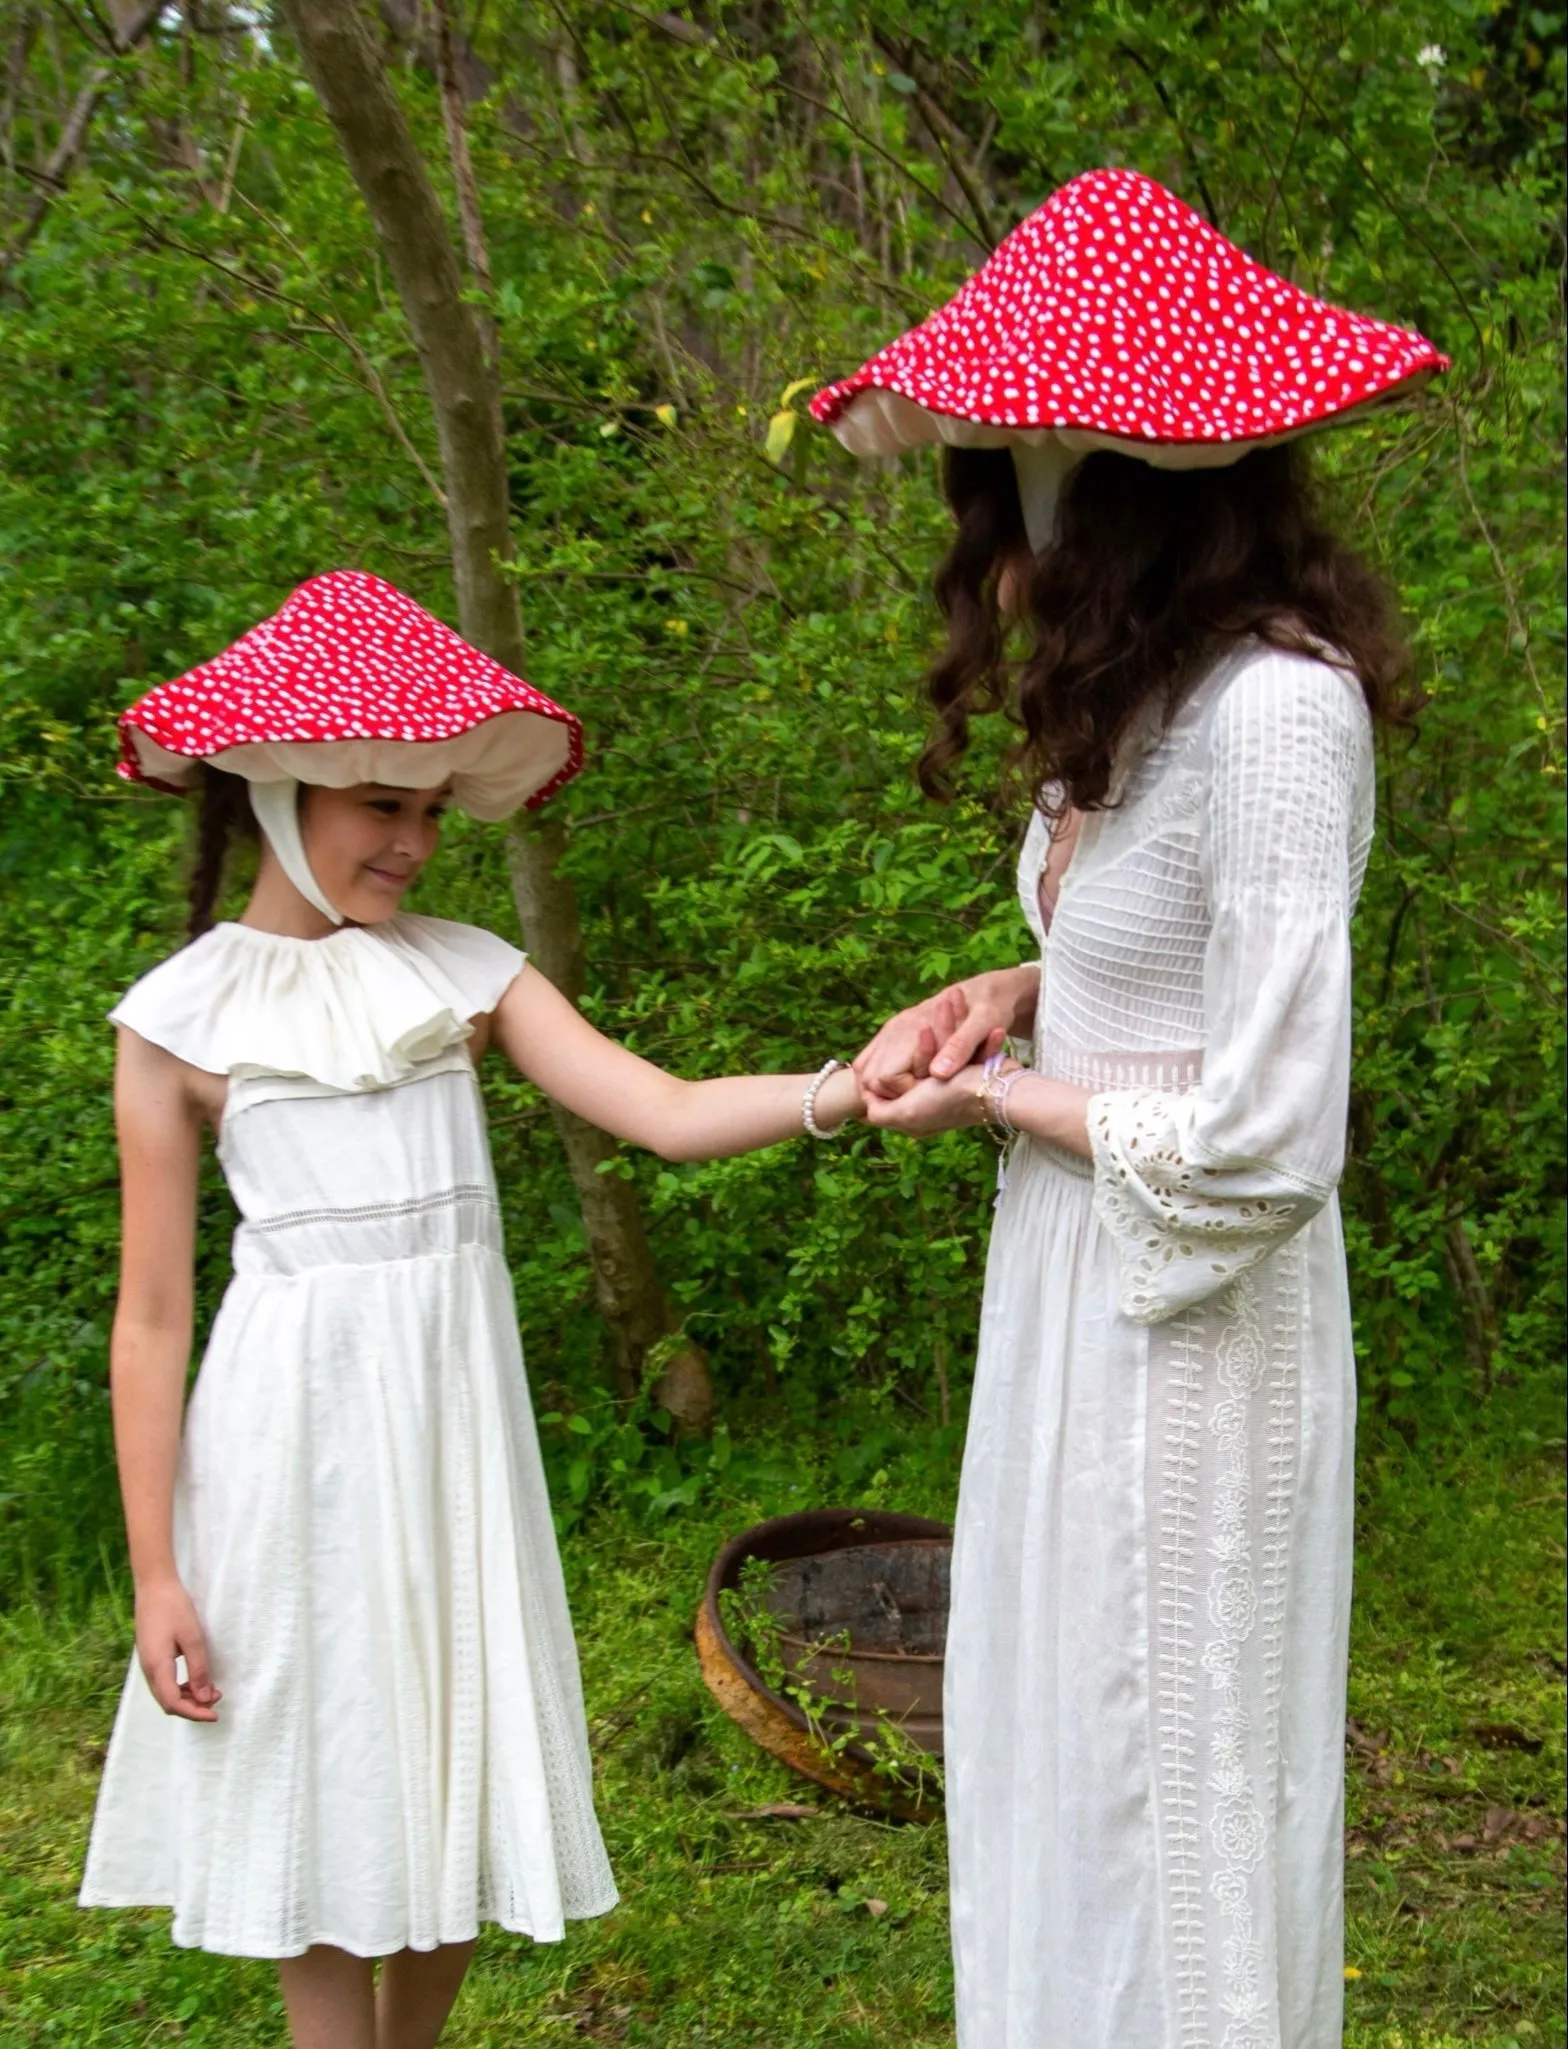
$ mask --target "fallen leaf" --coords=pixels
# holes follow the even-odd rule
[[[880,1898],[868,1898],[864,1903],[869,1914],[875,1919],[881,1918],[888,1910],[888,1903]]]
[[[1516,1749],[1532,1755],[1538,1754],[1544,1747],[1544,1739],[1532,1735],[1515,1725],[1504,1723],[1479,1723],[1472,1726],[1472,1732],[1483,1747],[1490,1749]]]

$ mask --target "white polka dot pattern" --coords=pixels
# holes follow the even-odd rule
[[[217,656],[148,692],[120,716],[121,777],[175,790],[183,779],[171,756],[194,762],[220,757],[243,772],[248,750],[301,746],[333,749],[353,742],[364,759],[364,743],[385,743],[399,782],[410,782],[409,746],[437,748],[495,719],[509,738],[508,760],[519,762],[502,812],[489,805],[484,815],[497,816],[519,804],[538,805],[579,771],[583,757],[579,720],[486,655],[390,584],[366,572],[339,570],[317,576],[299,587],[278,611]],[[543,744],[520,750],[515,744],[519,713]]]
[[[939,311],[880,351],[854,375],[817,393],[810,408],[817,421],[834,427],[863,392],[890,392],[935,416],[1025,432],[1067,429],[1152,445],[1242,445],[1300,431],[1449,365],[1422,336],[1318,301],[1257,263],[1156,182],[1130,170],[1089,171],[1063,187],[1007,237],[980,271]]]

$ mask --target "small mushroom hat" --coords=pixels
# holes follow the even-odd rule
[[[1419,334],[1321,301],[1266,269],[1154,180],[1128,169],[1101,169],[1074,178],[1017,227],[948,303],[813,399],[811,411],[853,454],[886,454],[927,443],[1012,448],[1032,543],[1047,539],[1056,490],[1067,470],[1092,450],[1112,450],[1163,468],[1226,466],[1253,450],[1356,415],[1448,368],[1448,359]]]
[[[369,781],[420,790],[450,783],[452,801],[478,819],[495,820],[541,804],[580,770],[583,757],[579,720],[475,647],[394,586],[366,572],[336,569],[305,582],[271,615],[208,661],[150,690],[120,715],[121,777],[177,793],[195,783],[202,763],[243,776],[257,787],[310,783],[342,788]]]

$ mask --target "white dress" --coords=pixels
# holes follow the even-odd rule
[[[1191,693],[1170,729],[1130,749],[1119,806],[1087,816],[1046,934],[1036,897],[1049,831],[1035,819],[1020,863],[1022,904],[1044,946],[1034,1061],[1042,1072],[1089,1088],[1093,1165],[1037,1141],[1016,1147],[992,1237],[956,1535],[945,1711],[960,2049],[1338,2049],[1342,2012],[1342,1741],[1351,1570],[1354,1367],[1343,1247],[1334,1191],[1344,1151],[1350,1037],[1349,922],[1372,836],[1373,772],[1369,723],[1356,681],[1326,663],[1252,648],[1223,661]]]
[[[490,933],[406,914],[310,942],[223,924],[136,983],[113,1017],[193,1065],[230,1078],[218,1153],[239,1213],[234,1268],[186,1414],[175,1506],[177,1552],[224,1696],[216,1725],[164,1717],[133,1660],[109,1747],[80,1897],[85,1906],[172,1906],[174,1941],[227,1954],[282,1958],[320,1942],[368,1956],[468,1939],[484,1921],[554,1941],[568,1918],[603,1914],[617,1898],[597,1826],[576,1656],[520,1351],[480,1094],[465,1040],[523,965],[520,953]]]

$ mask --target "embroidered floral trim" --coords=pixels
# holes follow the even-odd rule
[[[1176,2049],[1280,2049],[1272,1911],[1288,1567],[1298,1459],[1301,1246],[1292,1240],[1262,1267],[1230,1282],[1209,1306],[1188,1308],[1164,1326],[1151,1365],[1162,1391],[1152,1548],[1156,1767]]]
[[[1218,1443],[1217,1500],[1225,1508],[1208,1549],[1219,1561],[1210,1577],[1206,1608],[1212,1632],[1200,1660],[1216,1699],[1210,1722],[1208,1785],[1216,1797],[1208,1828],[1216,1863],[1208,1886],[1228,1930],[1221,1945],[1222,2004],[1229,2021],[1222,2043],[1228,2049],[1277,2049],[1262,1981],[1263,1952],[1257,1937],[1257,1906],[1252,1879],[1265,1855],[1273,1830],[1259,1803],[1260,1791],[1248,1767],[1249,1701],[1242,1656],[1258,1622],[1259,1598],[1250,1528],[1251,1495],[1250,1410],[1268,1366],[1254,1280],[1245,1274],[1226,1289],[1219,1302],[1227,1318],[1216,1349],[1215,1372],[1228,1397],[1215,1403],[1207,1425]]]
[[[1190,1159],[1176,1142],[1178,1096],[1164,1091],[1109,1091],[1091,1098],[1087,1115],[1095,1168],[1095,1213],[1117,1243],[1121,1265],[1120,1307],[1131,1320],[1147,1324],[1240,1278],[1321,1209],[1329,1191],[1302,1182],[1297,1187],[1276,1170],[1276,1194],[1226,1198],[1217,1185],[1230,1169]]]
[[[1156,1611],[1157,1648],[1156,1711],[1165,1875],[1170,1905],[1170,1937],[1180,2049],[1208,2049],[1206,1944],[1201,1886],[1202,1860],[1198,1817],[1196,1699],[1193,1608],[1199,1475],[1199,1412],[1202,1378],[1201,1316],[1189,1311],[1172,1328],[1167,1424],[1160,1485]]]

